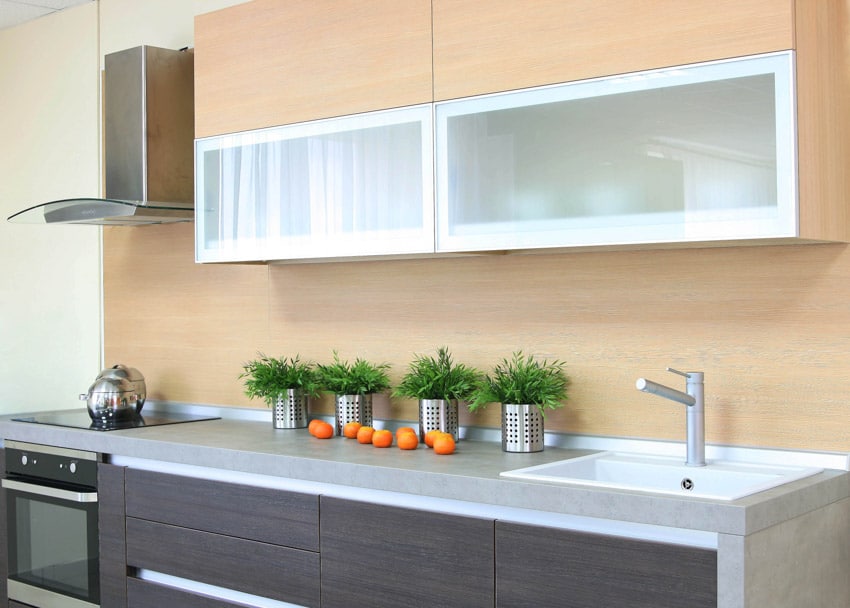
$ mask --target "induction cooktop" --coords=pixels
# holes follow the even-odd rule
[[[190,422],[221,419],[219,416],[214,416],[191,414],[183,414],[160,412],[152,412],[148,414],[137,415],[130,419],[117,421],[110,420],[106,421],[92,420],[86,409],[36,414],[11,418],[15,421],[100,431],[122,430],[145,427],[176,424]]]

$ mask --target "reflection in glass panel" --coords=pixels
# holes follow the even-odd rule
[[[553,228],[544,220],[605,217],[608,224],[627,223],[636,215],[658,214],[657,222],[681,223],[684,212],[777,206],[777,154],[774,74],[770,73],[663,87],[448,116],[446,124],[448,219],[451,233],[465,225],[522,222],[526,231],[538,220],[541,231]]]
[[[207,247],[215,247],[216,243],[247,242],[279,237],[324,236],[380,231],[423,229],[423,154],[421,122],[407,122],[337,132],[315,133],[298,137],[299,131],[282,128],[265,141],[246,143],[202,152],[203,160],[204,239]]]

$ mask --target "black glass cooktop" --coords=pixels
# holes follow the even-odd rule
[[[221,418],[217,416],[155,412],[139,415],[127,420],[117,421],[93,421],[89,415],[86,409],[61,412],[52,412],[11,418],[15,421],[93,430],[102,431],[120,430],[145,427],[175,424],[207,420],[215,420]]]

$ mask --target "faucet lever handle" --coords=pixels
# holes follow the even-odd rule
[[[670,367],[666,367],[666,371],[682,376],[686,378],[690,378],[690,374],[689,373],[680,371]]]

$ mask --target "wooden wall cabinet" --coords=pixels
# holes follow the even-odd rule
[[[496,608],[518,608],[526,606],[558,606],[564,608],[591,608],[605,606],[625,608],[715,608],[717,604],[717,553],[711,550],[514,523],[495,521],[496,579]]]
[[[432,100],[431,53],[431,0],[372,0],[365,2],[322,0],[256,0],[248,3],[197,16],[195,23],[195,137],[202,137],[388,108],[426,103]]]
[[[377,606],[439,606],[443,608],[484,608],[493,606],[494,579],[493,520],[374,504],[321,496],[322,608],[371,608]]]
[[[799,210],[797,239],[850,242],[850,172],[845,170],[850,154],[850,60],[845,50],[850,28],[846,2],[842,0],[719,0],[714,2],[665,0],[648,3],[631,3],[614,0],[540,0],[531,5],[505,0],[487,1],[485,10],[480,0],[433,0],[434,101],[438,101],[666,67],[793,49],[796,53],[796,92]]]
[[[682,177],[681,158],[662,167],[666,149],[648,149],[624,163],[617,154],[632,144],[627,135],[645,116],[619,126],[601,113],[596,117],[600,133],[615,143],[615,158],[598,157],[593,135],[576,137],[576,162],[553,164],[547,152],[528,155],[515,147],[539,139],[521,116],[519,134],[501,126],[499,117],[480,126],[479,143],[463,142],[457,152],[463,164],[446,166],[440,150],[453,147],[437,126],[437,241],[433,250],[440,253],[584,246],[651,246],[663,244],[818,241],[850,242],[850,172],[843,170],[850,157],[850,58],[840,50],[850,34],[845,4],[839,0],[725,0],[709,5],[699,0],[628,5],[612,0],[543,0],[528,6],[509,1],[451,0],[357,3],[255,1],[196,18],[196,137],[267,127],[435,101],[440,109],[466,103],[473,96],[616,75],[629,79],[639,71],[790,50],[796,66],[784,71],[787,82],[776,81],[776,147],[772,203],[764,205],[743,191],[764,188],[760,180],[716,162],[713,171],[724,176],[707,215],[688,190],[701,190],[718,176]],[[197,261],[237,261],[429,253],[418,241],[393,239],[383,230],[360,241],[374,245],[363,250],[354,242],[335,246],[324,226],[293,236],[285,232],[299,228],[306,214],[286,218],[293,193],[284,189],[267,201],[256,194],[248,205],[217,190],[221,181],[203,182],[216,171],[204,172],[199,149]],[[684,154],[725,157],[727,140],[714,141],[717,129],[706,124],[695,142],[677,132],[659,145],[686,145]],[[467,180],[484,211],[453,208],[450,198],[464,187],[450,180],[478,172],[484,176]],[[517,171],[528,181],[528,192],[508,205],[510,213],[504,221],[500,201]],[[700,114],[721,113],[723,102],[709,92],[693,95]],[[449,228],[484,223],[493,226],[492,234],[451,236]],[[609,210],[623,202],[610,193],[628,190],[628,205],[649,205],[651,213]],[[331,198],[322,213],[306,223],[318,226],[324,216],[344,213],[344,203]],[[237,186],[247,192],[258,170],[256,163],[242,167]],[[701,218],[657,222],[657,210],[681,212]],[[532,216],[544,228],[528,230],[529,222],[516,225],[515,214]],[[742,159],[755,165],[762,163],[762,151],[745,150]],[[556,184],[556,199],[539,201],[538,190]],[[501,153],[515,165],[487,167],[487,163]],[[758,215],[767,207],[776,207],[780,223]],[[468,132],[484,119],[470,111]],[[365,213],[383,215],[374,200]],[[272,209],[257,221],[254,208]],[[736,198],[748,197],[746,214]],[[574,229],[558,230],[565,217]],[[590,193],[579,193],[590,175]],[[688,102],[663,113],[676,115]],[[558,130],[542,128],[543,138]],[[553,204],[559,207],[551,212],[539,208]],[[594,127],[592,118],[578,128]],[[230,205],[233,218],[221,214]],[[658,147],[651,139],[640,146]],[[689,127],[693,117],[681,117]]]
[[[126,477],[126,526],[127,566],[250,594],[309,607],[319,607],[318,495],[305,494],[128,469]],[[128,607],[135,608],[150,607],[151,598],[168,597],[178,605],[185,605],[167,589],[149,581],[129,580],[128,585]]]

